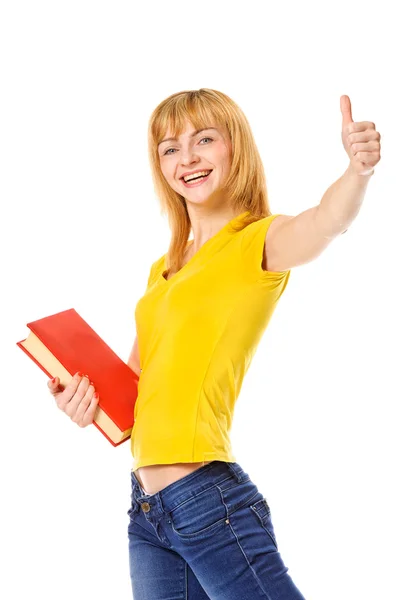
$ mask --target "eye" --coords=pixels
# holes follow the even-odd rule
[[[201,139],[199,143],[203,141],[204,140],[208,140],[213,141],[213,138],[207,137],[205,137]],[[165,151],[163,155],[168,155],[171,149],[172,150],[176,150],[173,148],[169,148],[169,149]]]

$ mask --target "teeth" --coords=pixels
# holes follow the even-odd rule
[[[204,171],[195,173],[184,177],[184,181],[187,182],[194,178],[196,178],[200,176],[204,176],[208,175],[211,171],[210,170],[208,171]]]

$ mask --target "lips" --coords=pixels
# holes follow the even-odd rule
[[[204,184],[209,178],[212,172],[213,171],[210,171],[207,176],[203,177],[200,179],[189,181],[187,184],[182,178],[181,180],[184,186],[188,188],[192,188],[200,186]]]
[[[205,171],[209,171],[208,175],[208,177],[211,171],[212,173],[212,170],[210,169],[198,169],[192,172],[189,172],[183,173],[181,177],[180,176],[180,180],[184,180],[184,177]]]

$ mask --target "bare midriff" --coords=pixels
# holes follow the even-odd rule
[[[157,493],[167,486],[177,481],[192,472],[213,461],[209,461],[207,462],[185,463],[162,464],[158,464],[141,467],[134,472],[134,473],[145,493],[149,494],[153,494]]]

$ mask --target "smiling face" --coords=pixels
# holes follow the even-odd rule
[[[213,194],[221,189],[222,185],[229,173],[231,164],[231,144],[228,133],[223,127],[214,124],[200,131],[196,131],[188,120],[185,129],[177,139],[168,139],[173,137],[169,128],[158,147],[161,171],[170,187],[185,198],[187,202],[198,203],[203,203]],[[190,182],[185,182],[182,176],[192,173],[193,171],[205,176]],[[203,171],[207,173],[198,173]]]

